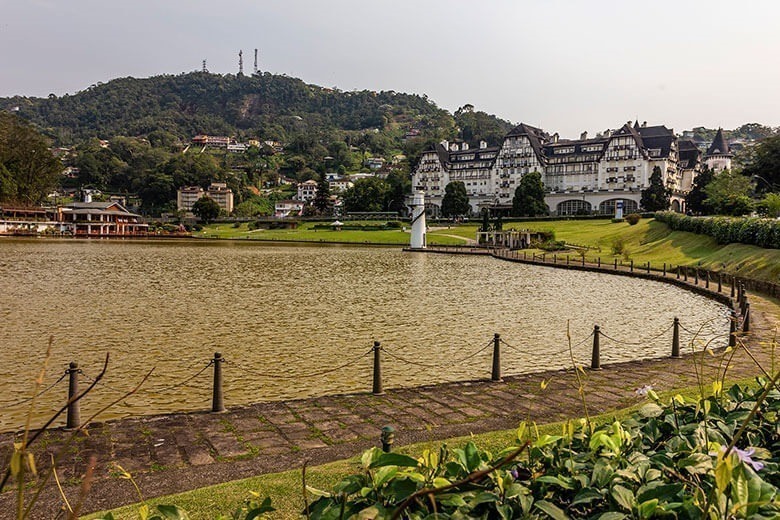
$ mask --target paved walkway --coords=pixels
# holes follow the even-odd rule
[[[397,429],[396,445],[516,427],[521,419],[544,423],[583,415],[573,372],[557,371],[504,378],[503,382],[479,381],[390,390],[382,397],[365,394],[327,396],[302,400],[255,404],[220,414],[194,413],[126,419],[90,425],[87,435],[81,435],[66,450],[57,470],[69,496],[77,495],[76,484],[85,471],[87,462],[93,454],[97,458],[96,479],[82,512],[95,511],[134,502],[137,496],[129,482],[110,476],[113,462],[131,472],[147,498],[245,477],[300,467],[305,459],[315,464],[353,456],[378,443],[381,426],[392,425]],[[697,384],[692,356],[681,359],[664,359],[606,365],[602,371],[586,371],[586,392],[589,411],[594,415],[640,402],[633,389],[648,383],[660,391]],[[777,303],[751,295],[753,333],[747,338],[752,351],[769,367],[768,340],[777,324]],[[48,454],[60,451],[67,434],[58,430],[46,433],[35,448],[40,466],[47,466]],[[39,518],[53,518],[61,500],[51,484],[43,494]],[[742,352],[731,365],[731,377],[740,378],[759,373],[755,364]],[[0,434],[0,463],[7,468],[12,435]],[[713,380],[719,363],[718,357],[704,356],[707,384]],[[14,498],[12,492],[0,495],[0,511],[9,511]],[[540,389],[541,380],[551,381],[545,390]]]

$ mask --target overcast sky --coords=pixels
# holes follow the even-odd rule
[[[584,129],[593,132],[616,127],[629,119],[667,125],[678,131],[696,126],[733,128],[748,121],[780,127],[780,0],[711,1],[489,0],[473,1],[385,0],[269,1],[139,0],[127,2],[99,0],[0,0],[0,96],[74,93],[95,83],[126,76],[141,77],[200,69],[203,58],[211,72],[237,73],[239,49],[243,49],[245,73],[252,72],[254,48],[260,49],[260,70],[298,77],[309,83],[344,89],[392,90],[427,95],[441,107],[453,111],[466,103],[516,123],[523,121],[574,138]]]

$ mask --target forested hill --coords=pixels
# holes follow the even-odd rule
[[[423,96],[392,92],[355,91],[347,92],[306,84],[300,79],[266,73],[249,76],[193,72],[177,75],[163,75],[143,79],[123,78],[92,86],[73,95],[43,98],[14,97],[0,99],[0,109],[11,110],[18,106],[17,114],[30,121],[61,145],[75,144],[90,138],[109,139],[116,136],[155,136],[187,142],[196,134],[230,135],[240,138],[252,137],[289,142],[299,135],[346,133],[372,130],[398,142],[409,131],[427,138],[450,137],[459,133],[468,139],[484,139],[494,144],[511,127],[510,123],[480,112],[459,111],[455,117]]]

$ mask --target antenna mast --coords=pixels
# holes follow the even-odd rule
[[[202,62],[202,71],[203,73],[207,73],[208,72],[207,68],[207,64],[206,59],[203,59]]]
[[[254,73],[257,74],[258,70],[258,50],[256,47],[254,50]]]
[[[240,50],[238,55],[239,57],[239,74],[242,75],[243,75],[243,55],[242,50]]]

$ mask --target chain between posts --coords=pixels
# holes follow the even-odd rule
[[[70,373],[66,369],[61,376],[54,382],[47,387],[36,394],[32,396],[18,401],[10,404],[3,404],[2,406],[6,408],[13,408],[21,405],[31,401],[35,399],[48,392],[58,384],[63,381],[66,376]]]
[[[325,375],[342,369],[364,358],[374,351],[373,347],[364,353],[343,364],[333,368],[307,374],[297,374],[285,377],[286,376],[273,375],[266,373],[260,372],[242,365],[237,362],[229,360],[224,360],[225,363],[232,365],[249,374],[258,377],[273,379],[291,380],[292,379],[316,377],[316,376]]]

